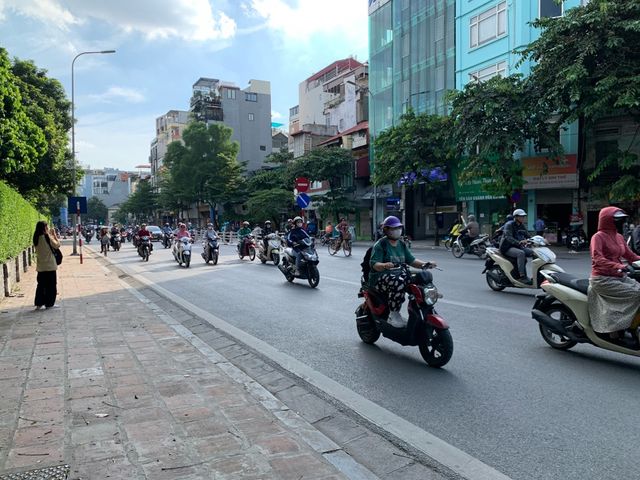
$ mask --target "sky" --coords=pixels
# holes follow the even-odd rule
[[[0,0],[0,46],[6,49],[10,56],[32,61],[62,83],[71,99],[71,62],[78,53],[86,51],[117,50],[115,54],[83,55],[76,60],[74,70],[75,83],[76,153],[79,162],[92,168],[112,167],[127,170],[148,162],[150,141],[155,137],[155,118],[172,109],[188,110],[192,84],[200,77],[210,77],[233,82],[241,88],[247,87],[250,79],[271,81],[272,105],[272,121],[288,125],[288,109],[297,104],[298,84],[337,59],[353,56],[362,62],[368,59],[367,0]]]

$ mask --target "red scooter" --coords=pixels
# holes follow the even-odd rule
[[[409,298],[407,309],[409,317],[406,327],[402,328],[396,328],[388,323],[389,310],[386,301],[386,296],[369,286],[367,281],[363,278],[358,297],[364,298],[364,302],[356,309],[356,323],[358,333],[362,341],[368,344],[373,344],[378,340],[381,334],[385,337],[404,346],[418,346],[422,357],[429,366],[438,368],[448,364],[453,352],[453,342],[447,322],[435,312],[434,305],[441,296],[433,283],[433,276],[427,269],[413,269],[407,265],[399,265],[395,268],[404,270],[411,277],[405,291]],[[425,268],[430,268],[431,264],[427,264]]]
[[[253,235],[247,235],[241,242],[238,246],[238,254],[240,259],[242,259],[247,255],[251,261],[255,260],[256,254],[256,243],[255,239]]]

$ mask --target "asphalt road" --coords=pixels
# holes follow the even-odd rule
[[[442,370],[427,368],[416,347],[403,347],[382,337],[374,347],[363,344],[356,333],[354,312],[359,303],[357,295],[364,248],[354,248],[353,258],[331,257],[320,247],[320,286],[315,290],[299,279],[290,285],[274,265],[238,259],[234,246],[222,246],[220,263],[216,266],[204,264],[199,243],[194,244],[194,258],[190,269],[179,268],[169,252],[157,243],[149,264],[141,262],[130,243],[109,257],[117,263],[123,263],[159,285],[266,342],[516,480],[525,479],[602,479],[635,478],[638,465],[640,389],[638,385],[640,359],[579,345],[569,352],[554,351],[544,343],[530,314],[536,291],[490,291],[481,273],[483,261],[466,256],[456,260],[447,250],[413,250],[418,258],[436,261],[443,271],[434,271],[435,282],[444,297],[437,305],[438,312],[449,322],[455,346],[452,361]],[[561,254],[557,262],[570,273],[588,276],[590,258],[584,253],[573,255]]]

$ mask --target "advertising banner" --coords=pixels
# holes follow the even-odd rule
[[[524,190],[541,189],[573,189],[578,187],[577,157],[574,153],[555,160],[544,157],[531,157],[522,159],[523,171],[523,176],[525,181]]]

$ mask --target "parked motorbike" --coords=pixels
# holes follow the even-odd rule
[[[634,339],[627,337],[613,339],[607,334],[601,334],[594,331],[591,325],[588,306],[588,293],[589,280],[579,278],[563,272],[552,272],[544,271],[545,280],[542,284],[543,293],[537,295],[532,311],[532,316],[539,324],[539,330],[545,342],[555,349],[568,350],[580,343],[590,344],[603,349],[636,356],[640,356],[640,345]],[[627,267],[629,276],[640,282],[640,260]]]
[[[184,264],[185,268],[189,268],[191,259],[191,251],[192,243],[191,239],[187,237],[183,237],[175,241],[173,246],[172,251],[175,261],[181,266]]]
[[[173,233],[169,233],[165,232],[163,234],[162,242],[163,246],[165,249],[170,247],[173,241],[173,237],[174,237]]]
[[[278,265],[280,261],[281,252],[280,248],[282,241],[280,237],[276,233],[271,233],[266,236],[267,244],[268,248],[265,252],[264,242],[262,241],[258,242],[258,250],[257,255],[260,260],[263,264],[269,261],[273,261],[274,265]]]
[[[247,235],[238,245],[238,254],[240,259],[242,259],[247,255],[251,261],[255,260],[256,254],[256,244],[255,239],[253,235]]]
[[[453,353],[453,340],[447,324],[444,319],[437,314],[434,307],[441,295],[433,283],[433,274],[426,269],[414,269],[405,264],[395,266],[410,274],[410,281],[405,290],[409,299],[407,308],[409,317],[406,327],[398,328],[388,324],[389,311],[386,296],[369,286],[367,281],[362,279],[361,288],[357,296],[365,300],[355,311],[357,331],[362,341],[368,344],[373,344],[378,340],[381,334],[385,337],[404,346],[418,346],[421,355],[427,364],[432,367],[442,367],[448,363]]]
[[[284,275],[288,282],[292,282],[296,278],[307,280],[311,288],[315,288],[319,285],[320,277],[319,272],[317,267],[319,260],[315,247],[315,242],[310,238],[304,238],[301,243],[296,246],[302,246],[299,272],[296,275],[296,257],[293,248],[285,248],[281,263],[277,266]]]
[[[469,246],[465,249],[462,242],[462,234],[452,243],[451,248],[452,254],[457,258],[462,258],[465,253],[474,254],[483,259],[486,258],[487,248],[491,246],[489,239],[489,235],[485,234],[479,236],[469,244]]]
[[[487,253],[488,257],[485,263],[485,267],[481,274],[486,274],[486,280],[489,287],[495,291],[501,291],[508,287],[538,289],[544,280],[543,274],[543,270],[559,272],[565,272],[562,268],[555,263],[556,259],[555,253],[547,247],[547,243],[543,237],[539,236],[535,236],[528,240],[526,246],[533,249],[532,271],[531,275],[532,283],[531,285],[524,283],[520,280],[516,279],[518,272],[516,259],[502,254],[498,248],[492,247],[487,248]]]
[[[121,246],[122,241],[120,233],[117,233],[112,235],[110,240],[111,244],[111,248],[115,251],[119,251]]]
[[[147,261],[148,262],[151,251],[151,239],[147,236],[143,236],[137,240],[137,247],[139,256],[142,257],[143,261]]]
[[[218,262],[219,256],[219,239],[205,239],[203,242],[203,251],[202,256],[206,263],[209,264],[210,260],[215,266]]]
[[[583,230],[581,225],[571,226],[567,233],[566,240],[566,245],[568,249],[577,252],[589,247],[589,243],[587,237]]]

